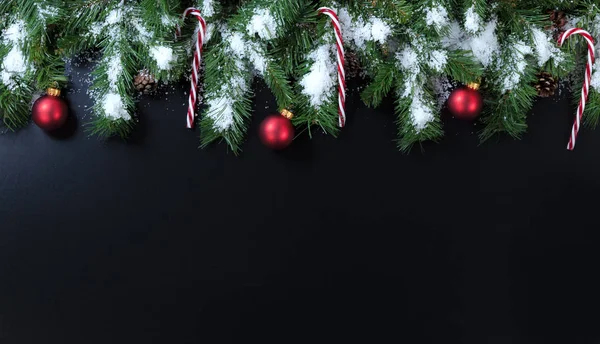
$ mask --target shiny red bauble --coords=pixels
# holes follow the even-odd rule
[[[49,95],[45,95],[36,100],[32,109],[32,118],[35,124],[42,129],[48,131],[56,130],[64,125],[68,116],[68,107],[64,100],[56,96]]]
[[[479,91],[468,87],[461,87],[452,92],[448,99],[448,107],[451,113],[457,118],[471,120],[477,118],[481,113],[483,106],[483,100]]]
[[[282,115],[271,115],[264,119],[260,126],[259,133],[261,142],[270,149],[279,150],[286,148],[291,144],[295,134],[295,130],[290,120]]]

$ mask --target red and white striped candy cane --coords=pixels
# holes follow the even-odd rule
[[[319,14],[323,14],[328,16],[331,18],[335,33],[337,49],[337,63],[339,87],[339,95],[338,100],[339,106],[338,110],[339,116],[339,126],[344,127],[346,122],[345,105],[346,93],[345,70],[345,54],[343,44],[343,39],[341,30],[341,26],[336,13],[333,9],[326,7],[322,7],[318,9]]]
[[[569,142],[567,148],[569,150],[573,150],[575,145],[580,126],[580,124],[588,97],[593,65],[595,61],[594,44],[595,46],[594,40],[588,31],[578,28],[574,28],[566,31],[559,38],[559,45],[562,46],[565,40],[571,36],[577,34],[583,36],[587,43],[588,53],[584,81],[581,94],[581,98],[578,106],[575,121],[571,133]]]
[[[206,23],[199,10],[195,8],[187,8],[183,14],[183,19],[185,20],[187,16],[191,15],[196,17],[200,23],[200,27],[198,31],[197,36],[192,67],[191,84],[187,116],[187,128],[193,128],[195,120],[195,109],[197,97],[197,92],[198,74],[200,66],[200,62],[202,55],[202,50],[206,33]],[[177,35],[181,36],[181,29],[177,26]]]

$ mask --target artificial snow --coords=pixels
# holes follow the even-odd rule
[[[424,12],[426,17],[426,22],[428,26],[434,26],[436,30],[440,31],[443,27],[448,25],[449,23],[447,10],[440,4],[435,4],[434,7],[425,8]]]
[[[106,94],[102,101],[102,108],[106,117],[115,120],[122,119],[127,120],[131,120],[131,117],[126,109],[122,100],[119,94],[113,92]]]
[[[406,47],[397,53],[396,56],[398,67],[404,74],[404,91],[401,95],[401,97],[407,97],[411,95],[417,79],[419,72],[420,74],[421,69],[418,58],[418,54],[415,50],[410,47]]]
[[[499,63],[498,70],[502,72],[502,77],[500,81],[500,85],[503,89],[503,93],[511,90],[517,87],[521,81],[521,78],[527,66],[526,56],[533,53],[533,49],[527,45],[522,41],[517,41],[511,45],[508,49],[511,53],[507,61],[502,61],[505,63]]]
[[[391,27],[381,19],[377,17],[370,17],[366,22],[361,18],[352,19],[349,12],[346,8],[343,8],[338,11],[338,15],[343,35],[345,41],[354,43],[358,49],[363,50],[366,48],[366,42],[373,41],[382,44],[386,43],[387,40],[391,33]]]
[[[172,67],[172,63],[175,61],[176,57],[174,53],[172,48],[163,46],[155,46],[150,49],[150,54],[155,61],[159,70],[170,70]]]
[[[132,18],[132,23],[134,27],[138,33],[138,35],[136,35],[136,39],[143,43],[144,44],[148,44],[153,38],[154,34],[144,26],[139,18]]]
[[[450,25],[450,29],[448,35],[442,39],[443,46],[453,49],[460,49],[472,51],[473,55],[484,67],[490,66],[494,60],[500,48],[496,34],[497,19],[494,19],[487,23],[482,31],[474,35],[468,35],[461,30],[459,23],[453,21]]]
[[[600,58],[597,58],[595,61],[594,71],[593,72],[592,77],[590,81],[590,85],[594,90],[595,88],[596,92],[600,93]]]
[[[274,38],[278,36],[279,27],[276,20],[268,9],[256,9],[252,17],[246,27],[247,33],[251,36],[257,35],[262,39],[269,40]]]
[[[267,60],[265,57],[265,53],[263,48],[259,44],[252,42],[254,43],[249,44],[248,49],[248,53],[247,51],[248,58],[254,67],[257,72],[263,77],[267,67]]]
[[[474,4],[466,11],[465,16],[465,20],[464,25],[465,29],[468,33],[473,34],[480,30],[481,24],[481,18],[475,9]]]
[[[204,0],[202,1],[201,12],[204,18],[209,18],[213,16],[214,16],[215,12],[213,1],[214,0]]]
[[[123,69],[121,58],[120,54],[116,54],[109,58],[107,64],[107,68],[106,73],[109,84],[109,88],[114,91],[118,90],[117,89],[118,78],[122,75]]]
[[[242,97],[248,90],[248,85],[245,79],[239,76],[234,76],[230,81],[230,83],[223,85],[218,93],[207,96],[207,105],[209,109],[206,113],[206,117],[211,119],[213,122],[213,129],[219,132],[223,132],[228,130],[235,124],[234,117],[235,112],[234,105],[236,100]]]
[[[7,44],[17,44],[23,42],[25,35],[25,24],[23,20],[19,20],[14,23],[4,30],[3,35],[3,41]]]
[[[50,18],[55,17],[59,14],[59,9],[50,5],[46,4],[42,4],[38,2],[35,2],[35,5],[38,11],[38,14],[43,22],[45,22],[46,18]]]
[[[411,121],[416,132],[418,133],[422,130],[426,128],[429,123],[434,120],[434,114],[431,108],[431,104],[430,104],[423,99],[423,91],[420,89],[418,89],[413,96],[409,112],[410,112]]]
[[[0,67],[0,76],[2,83],[10,90],[14,90],[19,87],[18,80],[26,75],[27,70],[34,68],[28,62],[19,47],[15,45],[4,58]]]
[[[238,32],[234,32],[226,36],[224,34],[224,36],[229,44],[229,48],[230,47],[233,54],[239,58],[243,58],[245,55],[245,51],[247,42],[244,39],[242,34]]]
[[[550,59],[554,60],[555,65],[559,65],[564,59],[564,57],[561,51],[557,46],[553,39],[541,30],[537,28],[532,28],[533,44],[536,51],[537,58],[539,67],[543,67]]]
[[[122,11],[120,8],[116,8],[109,12],[109,14],[107,16],[105,21],[106,25],[113,25],[121,21],[122,17]]]
[[[445,67],[447,63],[448,55],[447,57],[447,52],[444,50],[435,50],[429,53],[429,60],[427,61],[427,65],[436,72],[441,73]]]
[[[324,44],[320,46],[308,56],[313,62],[309,72],[298,82],[302,87],[302,93],[309,97],[310,104],[314,107],[319,107],[331,97],[333,88],[336,84],[336,65],[332,58],[332,54],[336,46]]]

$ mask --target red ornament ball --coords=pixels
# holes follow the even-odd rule
[[[451,113],[457,118],[471,120],[477,118],[481,113],[483,106],[483,100],[479,91],[468,87],[461,87],[452,92],[448,99],[448,107]]]
[[[35,124],[42,129],[48,131],[56,130],[64,125],[68,116],[68,108],[64,100],[57,96],[45,95],[36,100],[32,109],[32,118]]]
[[[281,150],[289,146],[294,138],[295,132],[294,127],[289,119],[281,115],[271,115],[264,119],[260,126],[259,135],[262,143],[269,148],[275,150]]]

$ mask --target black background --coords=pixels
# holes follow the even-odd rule
[[[398,152],[393,141],[396,134],[391,103],[375,111],[364,108],[354,92],[348,104],[348,125],[338,138],[301,135],[288,150],[276,154],[260,145],[256,132],[261,119],[273,110],[272,96],[257,83],[256,112],[242,156],[234,157],[223,144],[199,151],[198,132],[185,129],[185,84],[166,94],[139,102],[140,122],[129,141],[91,139],[84,130],[91,102],[77,79],[68,97],[74,116],[64,131],[51,137],[32,125],[22,131],[0,135],[0,344],[240,343],[255,342],[296,343],[492,343],[598,343],[600,314],[598,213],[600,132],[583,130],[573,153],[565,149],[574,111],[565,97],[538,101],[529,120],[529,133],[520,141],[503,138],[479,146],[476,126],[445,118],[446,139],[405,155]]]

